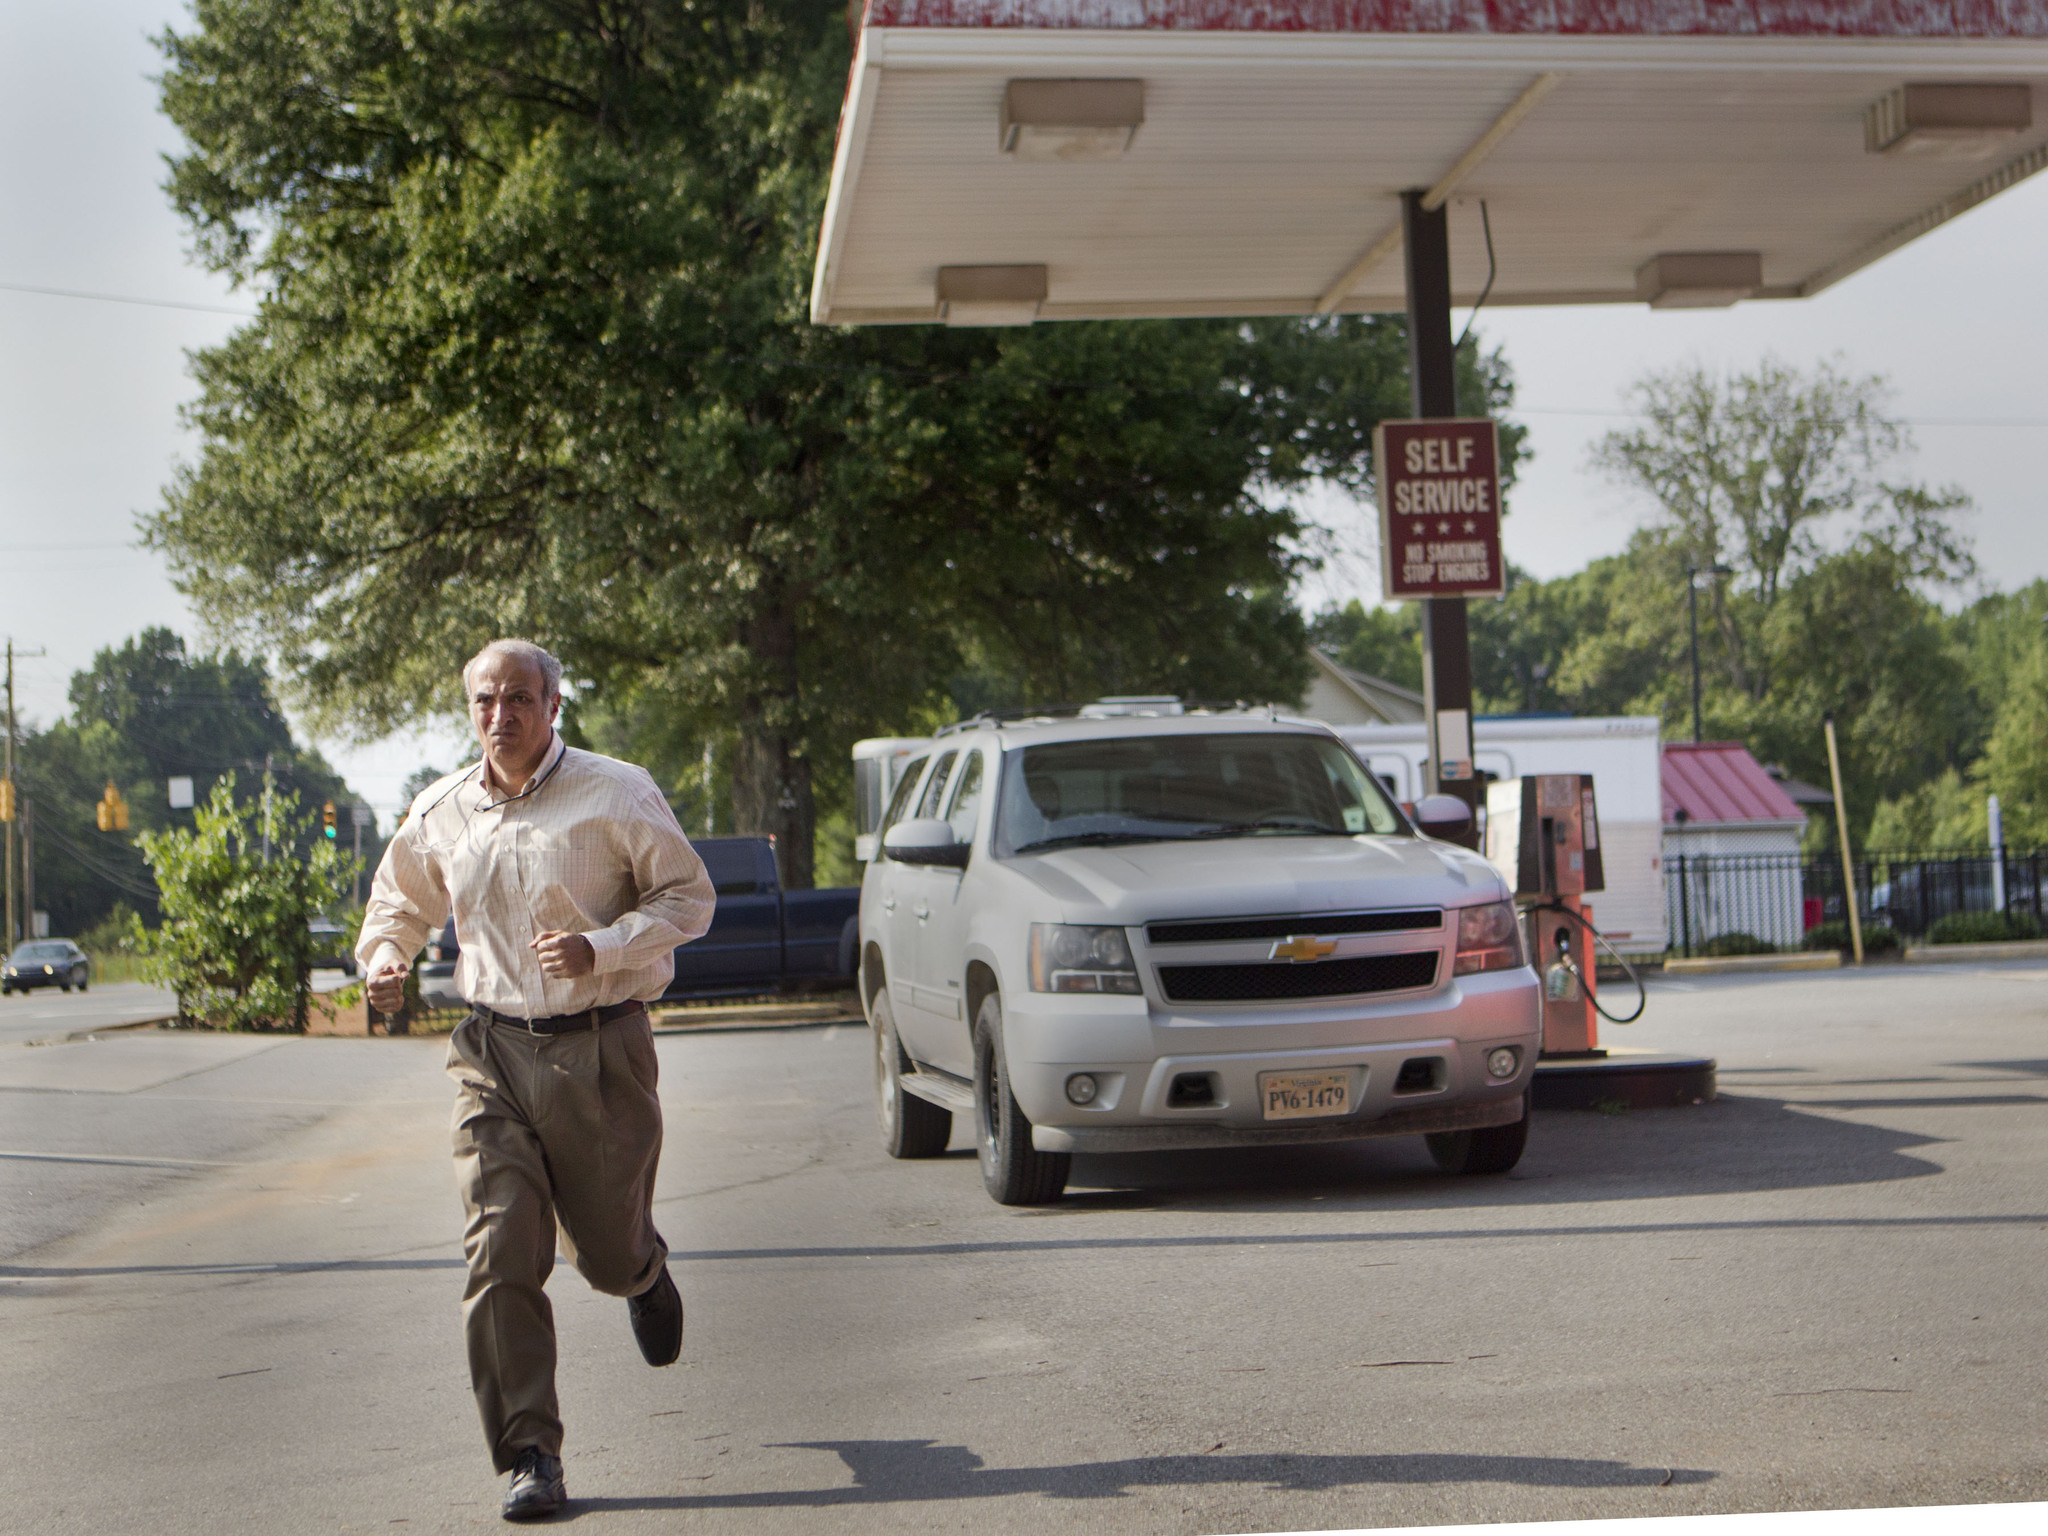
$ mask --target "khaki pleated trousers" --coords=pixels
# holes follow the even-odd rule
[[[593,1029],[545,1037],[471,1013],[451,1036],[446,1069],[459,1088],[452,1129],[456,1173],[467,1215],[464,1244],[469,1269],[462,1314],[473,1389],[495,1467],[503,1474],[529,1445],[559,1457],[563,1435],[555,1386],[556,1344],[551,1305],[545,1291],[558,1247],[594,1289],[613,1296],[634,1296],[656,1282],[668,1251],[652,1220],[651,1203],[662,1138],[656,1058],[647,1015],[642,1011]]]

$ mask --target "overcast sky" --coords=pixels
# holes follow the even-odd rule
[[[26,720],[43,725],[64,711],[67,680],[99,650],[150,624],[167,624],[206,644],[158,558],[134,547],[134,522],[192,446],[177,424],[177,406],[192,394],[185,353],[226,336],[245,300],[185,260],[183,233],[161,193],[162,157],[177,140],[156,109],[152,36],[184,15],[162,0],[74,0],[62,6],[0,0],[0,361],[0,526],[7,559],[0,636],[47,655],[17,662],[18,707]],[[1619,423],[1623,388],[1642,373],[1696,360],[1718,368],[1745,368],[1768,354],[1803,367],[1828,358],[1853,371],[1887,374],[1920,446],[1910,476],[1964,488],[1978,504],[1972,528],[1988,585],[2009,588],[2048,574],[2048,521],[2039,461],[2048,442],[2048,260],[2048,176],[2037,177],[1814,300],[1678,314],[1632,307],[1497,311],[1482,317],[1479,334],[1507,351],[1536,453],[1510,506],[1508,555],[1541,577],[1566,573],[1622,545],[1644,509],[1585,470],[1587,445]],[[320,743],[353,784],[389,818],[405,777],[424,761],[454,766],[454,742],[405,740],[358,747]],[[1377,589],[1363,520],[1324,506],[1354,548],[1310,586],[1309,601]],[[182,309],[21,292],[27,286],[200,306]]]

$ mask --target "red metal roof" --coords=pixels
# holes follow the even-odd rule
[[[2039,0],[867,0],[866,22],[869,26],[1283,32],[1536,35],[1596,37],[1657,36],[1914,39],[2048,37],[2048,7]]]
[[[1674,824],[1677,810],[1684,808],[1690,825],[1704,826],[1720,824],[1802,820],[1804,813],[1741,743],[1737,742],[1667,743],[1663,749],[1661,772],[1664,823]]]

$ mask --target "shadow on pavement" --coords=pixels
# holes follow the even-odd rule
[[[466,1270],[466,1260],[459,1258],[372,1259],[317,1261],[228,1261],[190,1264],[85,1266],[0,1264],[0,1280],[25,1280],[36,1281],[133,1276],[251,1276],[393,1271]]]
[[[1948,1139],[1851,1121],[1812,1110],[1996,1107],[2035,1102],[2032,1096],[1866,1100],[1820,1105],[1743,1092],[1700,1106],[1617,1114],[1539,1112],[1533,1121],[1527,1154],[1515,1172],[1502,1178],[1447,1178],[1437,1173],[1419,1136],[1298,1147],[1076,1157],[1068,1200],[1045,1214],[1078,1216],[1092,1209],[1130,1209],[1131,1191],[1140,1189],[1153,1207],[1204,1210],[1328,1209],[1361,1203],[1410,1209],[1493,1207],[1774,1191],[1890,1182],[1940,1173],[1939,1163],[1909,1153]]]
[[[635,1510],[794,1508],[993,1498],[1029,1494],[1072,1500],[1122,1497],[1136,1488],[1240,1484],[1271,1492],[1311,1492],[1358,1486],[1502,1483],[1533,1487],[1586,1488],[1641,1488],[1710,1482],[1718,1474],[1704,1470],[1634,1466],[1611,1460],[1445,1454],[1379,1455],[1256,1454],[1159,1456],[1039,1467],[990,1469],[969,1449],[925,1440],[797,1442],[776,1447],[836,1452],[855,1479],[854,1485],[759,1492],[571,1500],[571,1513]]]

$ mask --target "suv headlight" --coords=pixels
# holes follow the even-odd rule
[[[1515,968],[1523,963],[1522,943],[1516,911],[1512,900],[1458,909],[1458,936],[1453,976]]]
[[[1053,924],[1033,924],[1030,931],[1030,970],[1032,990],[1043,992],[1140,994],[1141,988],[1126,936],[1120,927]]]

